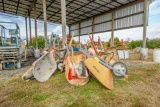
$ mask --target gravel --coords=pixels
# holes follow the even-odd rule
[[[19,69],[7,70],[1,70],[0,73],[0,79],[10,78],[18,74],[18,75],[22,75],[23,74],[30,68],[32,64],[36,59],[33,57],[29,57],[28,60],[28,65],[21,65],[23,66]]]

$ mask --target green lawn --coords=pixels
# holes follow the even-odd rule
[[[102,86],[94,77],[91,77],[89,82],[83,86],[74,86],[69,84],[66,79],[63,73],[56,72],[49,80],[43,83],[39,83],[37,80],[22,81],[21,78],[13,78],[8,80],[0,81],[0,107],[56,107],[65,107],[69,106],[76,107],[113,107],[158,107],[160,104],[160,64],[155,64],[151,63],[151,64],[132,64],[128,66],[129,72],[129,79],[127,80],[124,78],[114,78],[114,83],[115,89],[111,91]]]

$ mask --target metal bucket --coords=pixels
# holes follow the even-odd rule
[[[148,48],[141,48],[141,59],[147,59],[148,57]]]
[[[153,61],[156,62],[160,62],[160,49],[154,49],[153,52]]]

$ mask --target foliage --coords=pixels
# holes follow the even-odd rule
[[[75,40],[73,38],[72,43],[73,44],[75,44]]]
[[[153,39],[148,41],[147,42],[147,48],[155,49],[156,48],[160,48],[160,39]]]
[[[117,37],[115,38],[114,39],[114,44],[118,44],[116,43],[120,42],[119,38]],[[106,42],[108,48],[109,46],[110,48],[111,37],[107,43]],[[105,45],[104,47],[106,47]]]
[[[45,46],[45,40],[44,36],[38,36],[38,47],[39,49],[43,49]],[[34,36],[32,39],[32,45],[35,49],[36,47],[36,38]]]
[[[130,49],[133,49],[137,47],[141,47],[140,46],[142,47],[142,40],[134,40],[136,41],[132,40],[130,43],[129,42],[127,47]]]
[[[160,39],[150,39],[152,40],[147,39],[146,45],[148,45],[146,47],[151,49],[160,48]],[[131,41],[132,42],[128,43],[128,47],[129,49],[133,49],[137,47],[141,47],[140,46],[142,47],[142,40],[136,40],[134,41],[135,40]]]

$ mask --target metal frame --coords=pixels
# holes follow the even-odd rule
[[[48,19],[48,22],[60,23],[62,22],[63,39],[63,46],[65,40],[66,30],[65,28],[67,24],[70,28],[70,33],[73,31],[78,30],[78,34],[74,36],[79,36],[79,40],[80,40],[80,36],[86,35],[88,33],[83,33],[83,35],[81,34],[81,30],[88,29],[92,28],[91,29],[92,37],[93,38],[95,33],[100,33],[110,31],[112,31],[112,41],[111,45],[113,45],[114,31],[117,30],[125,29],[135,27],[143,26],[144,29],[143,34],[143,38],[144,42],[143,43],[143,47],[146,47],[146,28],[147,18],[146,20],[147,12],[147,1],[149,0],[66,0],[14,0],[1,0],[0,5],[0,12],[4,12],[7,13],[21,16],[25,17],[34,18],[35,20],[35,27],[37,22],[36,20],[43,20],[44,18],[44,25],[46,25]],[[114,19],[112,14],[112,19],[105,21],[103,21],[98,23],[94,23],[94,19],[102,15],[115,12],[119,10],[128,7],[143,2],[145,3],[144,10],[136,13],[131,14],[116,18],[116,16]],[[115,25],[116,21],[140,14],[143,14],[144,18],[144,23],[126,27],[124,26],[118,28],[114,28],[116,27]],[[96,31],[95,26],[98,25],[110,23],[111,21],[112,25],[111,23],[112,28],[107,30],[101,31]],[[82,23],[88,20],[92,20],[90,25],[85,26],[81,27],[81,23]],[[80,26],[79,27],[75,29],[71,29],[70,25],[71,26],[78,24]],[[45,38],[47,39],[47,36],[46,38],[47,27],[45,27]],[[30,42],[31,40],[31,28],[30,29]],[[37,37],[37,31],[35,31],[36,39]],[[44,1],[46,2],[45,7],[43,4]],[[29,27],[31,27],[30,22],[30,19],[29,22]],[[38,47],[38,45],[36,42],[36,47]],[[37,27],[34,28],[37,30]],[[148,1],[152,1],[154,0],[150,0]],[[64,5],[62,2],[64,1]],[[62,7],[65,6],[65,8]],[[46,39],[46,43],[47,43],[47,41]]]
[[[66,22],[68,26],[69,26],[74,23],[78,22],[82,20],[102,13],[106,11],[107,10],[112,10],[120,6],[122,6],[126,4],[129,4],[135,1],[143,1],[141,0],[131,0],[133,1],[125,0],[121,1],[113,0],[104,1],[104,0],[66,0]],[[33,1],[33,0],[3,0],[0,3],[1,4],[3,8],[1,11],[4,12],[13,14],[26,17],[30,15],[31,18],[34,18]],[[61,4],[59,0],[46,0],[46,1],[48,5],[46,6],[47,16],[48,16],[47,19],[50,23],[51,22],[61,23],[61,11],[60,4]],[[42,0],[36,0],[37,15],[37,19],[42,20],[43,20],[43,11],[42,6],[43,8]],[[122,2],[125,1],[125,3]]]

